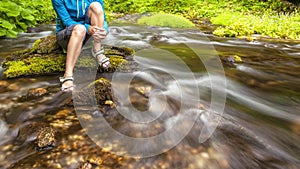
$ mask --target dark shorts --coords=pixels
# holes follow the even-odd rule
[[[67,48],[69,41],[70,38],[73,30],[76,25],[72,25],[68,27],[67,27],[64,29],[60,31],[56,34],[57,42],[63,49],[67,49]],[[88,41],[88,40],[91,36],[90,35],[86,33],[85,40],[84,38],[83,45]]]

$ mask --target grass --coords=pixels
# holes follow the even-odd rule
[[[145,16],[139,19],[137,23],[142,24],[154,26],[159,26],[177,28],[191,28],[196,26],[192,23],[192,22],[185,18],[181,16],[170,14],[155,14],[157,15],[149,16]]]

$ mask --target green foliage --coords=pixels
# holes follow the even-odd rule
[[[216,35],[225,36],[237,36],[248,35],[254,33],[260,33],[264,35],[275,37],[292,38],[294,39],[299,37],[299,16],[298,7],[283,0],[198,0],[105,0],[105,7],[108,18],[109,21],[119,16],[112,15],[111,13],[122,13],[126,14],[139,13],[160,13],[160,12],[184,16],[184,17],[193,21],[203,18],[212,18],[214,23],[221,26],[215,32]],[[33,26],[39,23],[43,23],[55,20],[55,12],[52,7],[51,0],[39,1],[41,0],[2,0],[0,3],[0,36],[16,37],[18,32],[23,32],[27,30],[27,27]],[[245,21],[251,19],[249,23]],[[273,22],[278,22],[277,26]],[[230,21],[224,20],[229,18]]]
[[[19,32],[23,32],[27,31],[27,27],[30,27],[35,25],[39,23],[42,23],[53,20],[55,18],[55,14],[51,4],[51,0],[42,1],[38,0],[9,0],[11,1],[6,0],[2,0],[1,2],[0,0],[0,36],[12,37],[16,37]]]
[[[54,10],[52,6],[52,1],[50,0],[43,0],[45,1],[37,0],[12,0],[24,8],[33,12],[34,17],[38,24],[39,23],[43,23],[47,22],[52,21],[55,19],[56,15]]]
[[[255,33],[277,38],[282,38],[299,39],[299,25],[300,15],[296,6],[286,1],[280,0],[200,0],[126,0],[105,0],[106,6],[108,12],[121,12],[126,14],[135,13],[144,13],[148,12],[153,13],[157,13],[162,12],[184,16],[184,17],[193,21],[203,18],[211,18],[212,23],[220,26],[214,32],[215,35],[222,36],[236,37],[237,36],[247,36]],[[151,25],[162,25],[164,24],[154,22],[161,22],[160,20],[152,21]]]
[[[140,24],[144,24],[154,26],[162,26],[176,28],[189,28],[194,27],[194,24],[190,21],[180,16],[169,14],[157,14],[149,17],[145,16],[139,19],[138,22]]]
[[[218,36],[232,37],[241,36],[248,36],[254,34],[254,33],[276,38],[300,39],[300,14],[295,13],[288,15],[280,14],[276,15],[267,13],[263,15],[259,16],[255,15],[248,15],[233,13],[225,13],[211,19],[213,24],[220,25],[213,33]]]
[[[5,0],[1,1],[0,2],[0,17],[1,15],[0,22],[0,36],[16,37],[18,32],[21,32],[27,29],[27,27],[36,24],[36,22],[33,15],[33,12],[27,9],[23,8],[19,5],[14,2]]]

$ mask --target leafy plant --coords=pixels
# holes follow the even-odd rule
[[[54,20],[55,16],[55,14],[51,4],[50,0],[43,1],[35,0],[13,0],[9,1],[7,0],[4,0],[0,1],[0,38],[1,36],[12,37],[16,37],[19,32],[26,32],[28,27],[34,26],[39,23],[43,23],[49,21]]]
[[[36,24],[36,22],[32,11],[24,8],[17,4],[11,1],[4,0],[0,2],[0,17],[1,15],[0,22],[0,36],[16,37],[18,33],[26,30],[28,26],[32,26],[32,25]]]

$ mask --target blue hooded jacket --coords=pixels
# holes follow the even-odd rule
[[[108,25],[106,21],[106,16],[104,10],[104,5],[103,0],[52,0],[52,4],[58,16],[56,20],[56,33],[57,33],[62,30],[66,27],[76,24],[83,24],[86,28],[88,34],[88,30],[91,25],[87,23],[85,23],[86,13],[89,7],[92,2],[99,2],[101,5],[103,9],[104,15],[104,24],[103,28],[107,31],[107,34],[109,32],[108,27]]]

